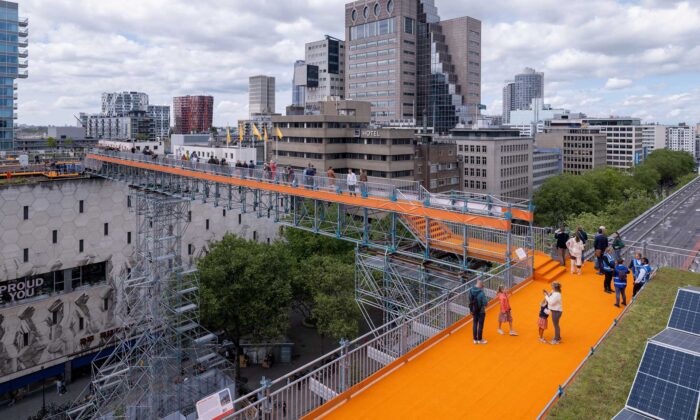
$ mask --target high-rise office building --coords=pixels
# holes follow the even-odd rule
[[[28,63],[27,59],[28,53],[26,48],[28,44],[28,19],[18,17],[18,4],[13,2],[0,1],[0,35],[2,39],[2,48],[0,48],[0,102],[0,150],[8,150],[13,148],[14,134],[14,121],[17,117],[15,100],[18,98],[16,94],[17,86],[15,79],[28,77]]]
[[[345,4],[346,54],[345,92],[348,99],[371,101],[373,122],[381,124],[421,123],[424,116],[428,125],[437,132],[445,132],[459,124],[468,124],[477,118],[480,103],[481,29],[479,21],[471,18],[459,18],[441,22],[433,0],[382,0],[371,3],[362,0]]]
[[[503,91],[503,115],[504,123],[510,123],[510,111],[530,109],[534,98],[544,98],[544,73],[538,72],[531,68],[525,68],[522,73],[515,75],[514,81],[506,82]]]
[[[666,130],[667,126],[656,124],[642,125],[642,138],[643,154],[645,158],[654,150],[663,149],[666,147]]]
[[[149,105],[147,108],[147,114],[150,120],[151,126],[151,130],[156,140],[162,140],[168,137],[170,133],[170,106],[164,105]]]
[[[666,148],[676,151],[683,151],[691,154],[693,158],[697,158],[696,137],[696,127],[685,124],[682,123],[676,126],[672,126],[666,127]]]
[[[115,116],[124,116],[133,111],[142,111],[144,112],[148,110],[149,98],[147,94],[142,92],[128,92],[109,92],[102,93],[101,110],[102,115],[114,117]]]
[[[304,106],[306,101],[306,97],[305,93],[306,89],[306,85],[305,80],[302,80],[302,73],[306,71],[306,64],[304,60],[297,60],[294,65],[294,70],[292,84],[292,106]]]
[[[275,113],[275,78],[273,77],[262,75],[249,77],[249,113],[251,116],[255,114],[270,114]]]
[[[318,67],[318,82],[316,86],[307,86],[306,91],[306,102],[316,102],[328,100],[331,97],[344,98],[345,94],[344,82],[345,80],[345,43],[341,40],[326,35],[323,40],[307,43],[305,46],[305,62],[309,65]]]
[[[213,116],[213,96],[191,96],[173,97],[173,111],[175,122],[174,133],[179,134],[204,133],[208,132],[212,126]]]

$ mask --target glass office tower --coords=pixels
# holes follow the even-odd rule
[[[28,22],[28,18],[18,18],[18,3],[0,1],[0,150],[9,150],[13,148],[14,134],[14,121],[17,117],[15,101],[17,97],[16,91],[17,87],[15,79],[28,77],[27,68]]]

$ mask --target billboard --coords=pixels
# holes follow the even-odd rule
[[[229,388],[225,388],[200,400],[196,404],[197,415],[199,420],[214,420],[223,419],[225,416],[233,413],[233,402]]]

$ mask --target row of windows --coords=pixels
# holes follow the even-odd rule
[[[395,33],[396,29],[396,20],[394,17],[385,19],[358,25],[350,28],[350,40],[359,40],[370,37]]]
[[[459,178],[457,177],[451,177],[449,178],[431,179],[430,183],[430,187],[432,188],[436,188],[445,186],[450,185],[454,185],[459,183]]]
[[[465,180],[464,183],[464,187],[466,188],[482,190],[486,190],[487,189],[487,185],[486,181]]]
[[[395,80],[391,79],[390,80],[386,80],[374,81],[358,83],[352,83],[348,86],[352,89],[353,89],[382,86],[391,86],[395,85]]]
[[[487,146],[475,145],[458,145],[458,150],[461,152],[482,153],[486,153],[487,151]]]
[[[386,91],[377,91],[359,92],[355,92],[348,95],[349,98],[363,98],[367,97],[388,96],[394,96],[397,92],[392,90],[388,90]]]
[[[371,106],[374,107],[393,107],[395,106],[395,102],[394,100],[390,100],[388,101],[379,101],[371,102]]]
[[[529,179],[526,175],[525,177],[521,177],[507,180],[501,181],[501,189],[505,189],[523,185],[528,185]]]
[[[352,60],[355,59],[360,59],[378,57],[390,55],[395,55],[396,50],[393,48],[389,48],[391,49],[386,49],[374,51],[363,53],[353,54],[348,57]]]
[[[487,157],[485,156],[472,156],[474,155],[468,156],[460,155],[460,156],[465,164],[469,163],[467,164],[487,165]]]
[[[394,69],[389,69],[387,70],[382,70],[369,72],[365,72],[350,74],[349,79],[365,78],[378,77],[384,77],[396,74]]]
[[[486,169],[478,168],[465,168],[464,170],[464,174],[465,176],[476,177],[486,177],[487,173]]]
[[[396,43],[396,38],[389,38],[385,39],[376,41],[372,41],[365,43],[361,43],[350,46],[350,51],[376,47],[388,45]]]
[[[396,59],[390,59],[386,60],[383,60],[373,61],[361,63],[351,63],[349,66],[350,69],[355,69],[355,68],[359,69],[378,66],[392,65],[396,63]]]
[[[372,111],[371,113],[371,117],[373,118],[382,117],[393,117],[397,114],[393,111]]]
[[[509,164],[520,163],[524,163],[529,161],[529,155],[515,155],[511,156],[501,156],[501,164]]]
[[[519,144],[515,145],[500,145],[502,146],[500,148],[501,152],[510,152],[521,151],[525,151],[529,150],[529,144]]]
[[[518,167],[513,167],[501,168],[501,177],[506,177],[516,175],[527,174],[529,170],[529,166],[516,166]]]

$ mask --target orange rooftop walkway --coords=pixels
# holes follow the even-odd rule
[[[352,419],[493,419],[536,418],[563,382],[568,378],[602,336],[622,310],[614,307],[614,294],[603,293],[603,277],[595,274],[592,262],[587,262],[582,276],[571,275],[568,270],[556,279],[562,284],[563,312],[561,321],[562,343],[557,346],[538,342],[538,322],[539,305],[543,297],[542,290],[551,288],[547,282],[532,281],[519,289],[511,297],[514,326],[520,335],[516,337],[497,334],[498,306],[492,304],[487,311],[484,333],[487,345],[474,345],[472,341],[472,325],[469,317],[453,325],[443,339],[430,346],[422,346],[377,374],[311,413],[309,418]],[[554,336],[551,315],[545,337],[550,340]],[[628,281],[627,297],[631,300],[632,282]],[[504,323],[506,335],[509,327]]]

